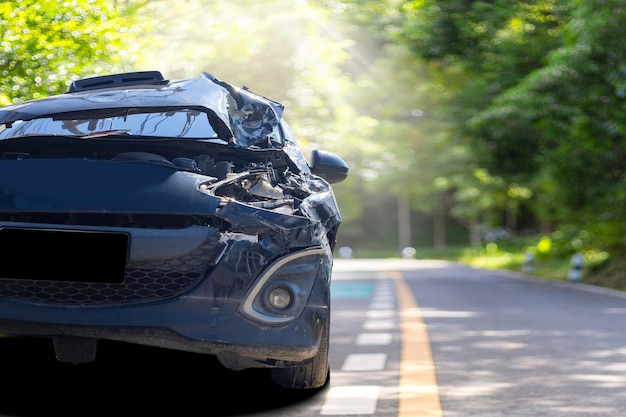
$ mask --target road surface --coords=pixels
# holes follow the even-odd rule
[[[440,261],[338,259],[335,265],[332,290],[331,379],[327,387],[313,393],[288,393],[268,383],[267,374],[246,371],[236,372],[224,370],[215,360],[199,355],[101,343],[97,363],[78,366],[56,363],[49,341],[1,339],[3,392],[0,402],[1,416],[95,416],[134,412],[142,415],[298,417],[336,416],[417,417],[542,417],[626,416],[626,298],[623,293],[567,282],[549,282],[510,272],[480,270]]]

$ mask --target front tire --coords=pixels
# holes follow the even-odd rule
[[[309,364],[286,368],[276,368],[272,369],[271,376],[272,380],[278,385],[284,388],[293,389],[315,389],[320,388],[326,385],[330,379],[329,356],[330,321],[328,319],[322,331],[319,351]]]

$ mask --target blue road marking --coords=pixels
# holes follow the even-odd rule
[[[340,281],[338,282],[331,282],[331,296],[334,298],[367,298],[371,296],[374,289],[374,282],[350,281]]]

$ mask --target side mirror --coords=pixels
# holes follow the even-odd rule
[[[311,162],[310,167],[313,174],[323,178],[331,184],[341,182],[347,178],[349,169],[345,161],[337,155],[333,153],[321,150],[313,150],[311,156]]]

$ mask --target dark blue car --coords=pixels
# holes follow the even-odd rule
[[[58,361],[80,363],[96,360],[97,340],[104,339],[214,355],[227,369],[272,368],[272,379],[280,386],[297,389],[318,388],[325,384],[329,375],[328,360],[332,258],[341,216],[330,184],[342,181],[348,174],[347,164],[338,156],[318,149],[306,160],[282,117],[283,105],[220,80],[208,73],[186,80],[167,80],[157,70],[94,77],[73,81],[68,93],[0,108],[0,239],[3,255],[0,264],[0,334],[51,338]]]

